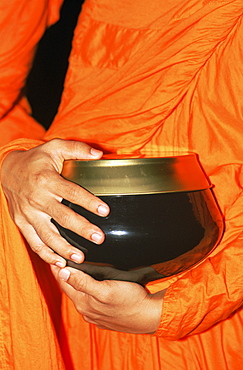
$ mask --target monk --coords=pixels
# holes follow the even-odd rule
[[[1,265],[0,368],[5,369],[60,369],[77,370],[186,369],[241,369],[243,360],[242,349],[243,334],[242,229],[242,98],[243,92],[242,57],[243,7],[242,0],[205,0],[137,1],[85,0],[75,32],[62,99],[58,112],[47,133],[31,116],[31,112],[23,93],[23,88],[32,63],[37,43],[48,26],[57,21],[61,0],[14,0],[0,6],[0,83],[1,149],[0,154],[1,176]],[[85,256],[60,236],[51,222],[51,218],[95,243],[102,243],[104,236],[102,230],[69,210],[60,202],[63,198],[73,201],[104,218],[109,212],[108,206],[98,198],[60,177],[64,161],[70,159],[98,159],[107,152],[121,155],[132,152],[147,156],[150,152],[162,153],[167,150],[173,153],[195,152],[214,187],[213,191],[225,220],[225,232],[219,245],[202,261],[192,268],[171,277],[154,281],[143,287],[133,283],[114,281],[96,281],[85,273],[65,266],[67,258],[81,264]]]

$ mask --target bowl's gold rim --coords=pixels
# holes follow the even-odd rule
[[[187,192],[203,190],[212,187],[200,165],[195,154],[182,155],[150,158],[123,158],[92,160],[70,161],[65,162],[62,174],[64,178],[78,184],[97,196],[108,195],[150,194],[174,192]]]

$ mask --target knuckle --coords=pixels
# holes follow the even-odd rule
[[[11,216],[16,225],[18,226],[20,230],[24,227],[24,220],[22,216],[18,213],[12,212]]]
[[[86,279],[82,277],[82,279],[77,273],[76,276],[76,284],[75,284],[79,289],[83,291],[83,290],[85,291],[87,287],[87,283]]]
[[[42,231],[40,235],[42,240],[46,245],[51,246],[53,243],[54,237],[51,231],[49,230],[46,230]]]
[[[86,205],[87,209],[91,210],[95,210],[96,212],[97,206],[97,199],[92,197],[86,197]]]
[[[62,139],[54,138],[50,140],[49,143],[50,145],[55,146],[59,144],[61,140]]]
[[[67,190],[66,188],[68,198],[72,201],[78,201],[76,200],[80,198],[80,189],[81,189],[80,187],[69,182],[68,183]]]
[[[87,323],[91,323],[91,322],[90,318],[86,315],[83,315],[84,322],[85,320]],[[77,311],[80,313],[81,313],[79,310]]]
[[[60,225],[65,226],[63,227],[68,226],[69,226],[71,222],[72,216],[73,216],[72,213],[70,213],[66,211],[64,212],[59,214],[58,219],[58,223],[60,223]]]
[[[115,296],[113,292],[109,289],[105,289],[104,291],[100,292],[100,298],[102,301],[104,303],[108,305],[114,302],[115,298]]]
[[[34,209],[39,209],[41,205],[40,201],[39,203],[39,198],[37,194],[34,190],[33,190],[29,192],[27,200],[28,201],[28,205],[23,206],[22,209],[23,213],[26,214],[28,213],[28,206],[29,206]]]
[[[87,290],[88,286],[88,284],[86,276],[83,274],[80,275],[77,271],[76,271],[72,273],[73,279],[73,286],[78,290],[82,292],[85,292]]]
[[[91,237],[90,236],[91,230],[90,231],[91,224],[87,219],[83,218],[82,219],[82,224],[80,230],[81,228],[81,231],[82,235],[86,237],[87,238]]]
[[[70,145],[72,145],[73,149],[78,152],[82,151],[83,154],[87,154],[89,151],[90,146],[89,145],[85,143],[80,141],[75,140],[70,142]]]
[[[68,182],[68,185],[66,189],[66,193],[69,201],[81,205],[82,207],[91,211],[97,211],[98,203],[100,203],[100,202],[97,197],[96,197],[80,186]]]
[[[43,245],[38,244],[34,244],[36,245],[31,246],[31,249],[36,253],[39,255],[42,254],[42,257],[45,257],[45,253],[43,253]]]
[[[33,181],[33,183],[39,186],[40,187],[46,188],[50,183],[50,178],[51,180],[50,174],[50,170],[46,169],[41,171],[40,171],[35,174]]]
[[[91,316],[85,315],[83,315],[84,320],[88,323],[91,324],[95,324],[95,319],[90,317]]]
[[[51,150],[56,148],[59,147],[61,142],[63,142],[63,140],[61,139],[56,138],[52,139],[45,144],[46,148],[49,148]]]
[[[34,252],[39,255],[39,257],[47,263],[53,263],[57,260],[54,257],[54,255],[51,249],[48,248],[48,247],[43,244],[35,244],[30,246],[33,251]]]

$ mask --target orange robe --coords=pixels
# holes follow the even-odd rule
[[[22,1],[26,22],[19,22],[17,36],[13,41],[7,31],[5,37],[10,39],[5,46],[9,53],[0,52],[0,65],[6,63],[6,76],[17,83],[0,85],[4,98],[1,132],[9,133],[8,120],[16,124],[16,137],[23,138],[3,146],[0,153],[1,162],[10,150],[25,149],[38,145],[39,140],[49,140],[55,137],[85,141],[108,152],[125,153],[130,152],[151,153],[191,151],[198,153],[200,160],[214,187],[214,192],[225,219],[226,228],[221,243],[204,261],[184,273],[148,284],[147,289],[152,292],[167,288],[160,325],[155,335],[134,335],[97,329],[94,325],[86,324],[66,296],[60,294],[45,264],[27,248],[17,228],[10,218],[4,196],[1,194],[2,219],[1,224],[1,307],[0,359],[3,369],[23,368],[36,369],[112,370],[149,369],[157,370],[242,369],[243,315],[242,303],[243,293],[242,264],[243,215],[242,176],[243,151],[242,147],[243,85],[242,62],[243,0],[139,0],[87,0],[83,7],[75,32],[63,96],[56,118],[46,134],[29,128],[37,125],[32,119],[24,134],[19,135],[20,121],[11,118],[32,57],[29,49],[25,51],[18,47],[20,39],[33,48],[48,22],[53,22],[58,1]],[[0,7],[0,18],[6,30],[10,29],[12,13]],[[15,68],[7,68],[8,60],[17,55]],[[33,39],[34,32],[30,33],[30,24],[39,36]],[[15,0],[15,10],[21,8],[20,1]]]

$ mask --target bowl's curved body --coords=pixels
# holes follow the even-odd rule
[[[104,232],[106,236],[103,244],[97,245],[66,229],[54,222],[62,235],[72,244],[84,251],[86,258],[84,263],[79,265],[68,260],[68,265],[75,267],[86,272],[98,280],[110,279],[132,281],[142,284],[181,272],[202,260],[217,244],[221,238],[223,227],[222,219],[211,191],[210,186],[194,154],[180,157],[151,158],[120,160],[81,161],[69,163],[64,173],[66,178],[79,184],[89,190],[102,199],[110,206],[111,211],[107,218],[103,218],[95,215],[77,205],[64,201],[66,205],[100,227]]]

